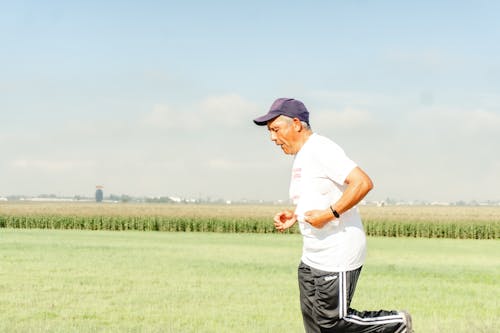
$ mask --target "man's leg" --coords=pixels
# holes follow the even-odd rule
[[[332,333],[345,332],[370,333],[374,332],[385,333],[409,333],[412,331],[407,329],[407,322],[411,319],[404,314],[393,311],[372,311],[358,312],[349,307],[361,269],[345,272],[327,272],[315,269],[302,263],[299,267],[299,282],[302,314],[305,328],[307,333]]]
[[[411,333],[411,317],[406,313],[394,311],[381,310],[377,311],[366,311],[360,312],[350,308],[350,303],[354,294],[357,281],[361,272],[361,268],[351,271],[339,273],[339,322],[329,330],[323,330],[320,332],[347,332],[352,333],[356,332],[363,333],[370,333],[374,332],[385,333]]]
[[[313,317],[313,303],[315,298],[316,290],[314,281],[310,267],[301,262],[298,268],[298,277],[300,296],[300,301],[301,309],[305,331],[307,333],[320,333],[320,329]]]

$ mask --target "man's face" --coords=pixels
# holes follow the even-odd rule
[[[278,116],[280,117],[275,118],[267,123],[267,126],[270,133],[271,139],[275,144],[280,146],[285,154],[296,154],[299,149],[297,146],[297,139],[298,135],[295,126],[294,121],[288,118],[284,118],[283,116]]]

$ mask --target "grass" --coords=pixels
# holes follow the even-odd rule
[[[352,305],[356,307],[366,308],[389,307],[394,303],[399,308],[406,308],[414,314],[417,332],[496,332],[500,293],[497,280],[500,275],[500,242],[496,240],[413,239],[369,238],[369,255],[365,267],[366,269],[357,290],[358,297]]]
[[[257,234],[180,233],[0,229],[0,332],[277,332],[302,332],[296,277],[296,268],[300,256],[301,240],[300,235]],[[412,312],[417,332],[492,332],[496,329],[500,295],[497,284],[500,273],[500,243],[496,240],[470,240],[383,238],[369,238],[369,254],[352,305],[359,310],[394,309],[406,308]]]
[[[275,307],[294,285],[294,265],[276,262],[278,256],[290,258],[289,253],[294,251],[296,239],[280,237],[282,248],[276,248],[272,239],[234,235],[230,237],[220,234],[78,232],[26,230],[1,230],[1,259],[3,263],[0,278],[1,289],[5,291],[0,296],[0,331],[7,332],[231,332],[260,331],[254,324],[260,320],[267,331],[279,331],[281,326],[274,316],[266,316],[273,313],[285,320],[293,320],[295,311],[276,311]],[[280,290],[272,280],[285,281],[288,288]],[[263,299],[262,293],[271,295]]]

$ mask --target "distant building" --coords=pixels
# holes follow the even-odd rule
[[[104,195],[103,194],[103,186],[97,185],[99,186],[96,186],[95,198],[96,202],[102,202],[103,200]]]

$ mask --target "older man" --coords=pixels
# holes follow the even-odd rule
[[[279,98],[272,105],[268,113],[254,120],[255,124],[262,126],[267,125],[272,141],[279,145],[285,154],[294,155],[290,187],[290,196],[295,206],[295,210],[288,210],[277,213],[274,218],[274,223],[277,230],[284,231],[298,222],[303,239],[303,252],[298,271],[301,310],[305,329],[307,333],[326,332],[389,332],[408,333],[412,332],[411,317],[406,311],[368,311],[360,312],[350,308],[350,303],[365,259],[366,239],[361,219],[356,206],[374,186],[370,177],[347,156],[341,147],[329,139],[312,132],[309,123],[309,113],[304,104],[296,99],[286,98]]]

